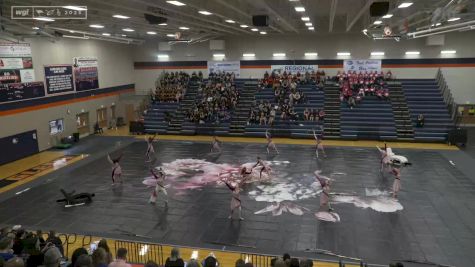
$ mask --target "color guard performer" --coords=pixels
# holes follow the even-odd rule
[[[266,148],[268,155],[270,152],[269,148],[272,148],[278,155],[279,153],[279,152],[276,147],[274,142],[273,142],[271,134],[270,134],[267,129],[265,134],[267,141],[267,146]]]
[[[116,181],[119,181],[122,185],[122,181],[123,182],[121,178],[122,170],[120,165],[119,162],[122,157],[122,153],[118,158],[112,160],[109,153],[107,156],[108,161],[111,163],[112,167],[112,172],[111,176],[112,180],[112,185],[115,185]]]

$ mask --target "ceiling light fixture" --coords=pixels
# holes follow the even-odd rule
[[[299,12],[305,12],[305,8],[302,6],[298,6],[293,8],[296,10],[294,11]]]
[[[147,31],[146,33],[150,35],[156,35],[157,33],[153,31]]]
[[[134,30],[130,28],[124,28],[121,30],[128,32],[134,32]]]
[[[264,31],[261,31],[260,34],[262,35],[266,35],[268,33]]]
[[[175,37],[177,35],[173,34],[168,34],[165,36],[170,37]]]
[[[462,19],[459,17],[454,17],[447,20],[447,21],[451,22],[456,21]]]
[[[87,9],[86,7],[82,6],[63,6],[63,8],[72,10],[81,11],[86,11]]]
[[[393,17],[393,14],[387,14],[382,17],[382,18],[387,19]]]
[[[41,21],[51,22],[55,21],[54,19],[43,17],[36,17],[33,19]]]
[[[121,35],[122,37],[126,37],[128,35],[122,34]]]
[[[245,53],[241,56],[246,57],[255,57],[255,53]]]
[[[273,57],[284,57],[287,55],[284,53],[273,53]]]
[[[102,33],[103,36],[111,36],[111,34],[109,33]]]
[[[183,3],[178,1],[166,1],[167,3],[177,6],[184,6],[187,5]]]
[[[66,35],[61,36],[65,38],[81,39],[89,39],[89,37],[87,36],[82,36]]]
[[[385,52],[371,52],[371,54],[370,52],[371,56],[384,56],[385,54]]]
[[[421,53],[418,51],[408,51],[404,53],[407,55],[418,55]]]
[[[378,20],[377,20],[373,22],[373,24],[378,25],[382,24],[382,21]]]
[[[398,7],[399,8],[406,8],[411,6],[412,5],[414,4],[411,2],[405,2],[401,3]]]
[[[94,28],[104,28],[104,26],[102,25],[96,24],[93,24],[89,25],[89,27]]]
[[[310,22],[308,22],[304,24],[309,27],[313,26],[314,25]]]
[[[442,49],[441,54],[455,54],[456,52],[456,50],[443,50]]]
[[[221,53],[217,53],[219,54],[213,54],[213,57],[225,57],[225,54]]]
[[[179,29],[183,30],[187,30],[191,29],[188,27],[181,26],[183,27],[179,27]]]
[[[41,28],[37,27],[32,27],[33,30],[39,30]]]
[[[352,54],[349,52],[339,52],[338,51],[337,56],[349,56]]]
[[[167,26],[169,24],[165,23],[161,23],[157,25],[161,26]]]
[[[168,59],[169,57],[169,55],[165,54],[158,54],[157,57],[161,59]]]
[[[246,25],[243,25],[245,24],[239,26],[242,28],[246,28],[250,26]]]
[[[310,21],[310,18],[308,17],[302,17],[301,20],[304,21]]]
[[[131,17],[122,15],[119,14],[113,15],[114,18],[124,19],[128,19]]]
[[[256,28],[252,28],[251,31],[257,32],[259,30]]]
[[[318,53],[316,52],[307,52],[303,54],[307,57],[318,56]]]
[[[200,11],[197,12],[203,15],[212,15],[212,13],[204,10],[202,10]]]
[[[233,20],[228,19],[226,20],[225,21],[225,22],[233,24],[234,23],[236,22]]]
[[[312,26],[313,27],[308,27],[308,30],[313,31],[314,31],[315,28]]]

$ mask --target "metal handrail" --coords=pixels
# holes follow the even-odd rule
[[[439,87],[441,94],[449,112],[450,117],[453,123],[456,121],[457,113],[457,105],[454,100],[453,96],[450,89],[440,68],[438,70],[435,78]]]

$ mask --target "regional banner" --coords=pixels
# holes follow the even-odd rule
[[[97,58],[93,57],[73,57],[74,66],[74,80],[76,91],[81,91],[86,90],[95,89],[99,88],[98,77],[98,62]]]
[[[318,65],[271,65],[271,71],[273,72],[284,73],[284,72],[292,74],[298,74],[296,73],[304,74],[307,72],[311,73],[312,71],[315,72],[318,70]]]
[[[61,93],[70,92],[74,91],[73,76],[73,72],[72,65],[50,65],[44,67],[45,75],[45,82],[46,86],[47,94],[56,94]]]
[[[234,73],[236,78],[240,78],[240,61],[208,61],[207,63],[208,69],[208,73],[214,72],[215,73],[219,72],[230,73]]]
[[[20,70],[0,70],[0,84],[14,83],[18,83],[22,81],[21,80]]]
[[[14,101],[31,99],[45,96],[44,86],[43,82],[33,82],[29,83],[20,83],[0,84],[0,103],[2,103]]]
[[[364,72],[368,71],[369,72],[373,72],[375,71],[380,72],[381,70],[381,60],[344,60],[344,71],[346,72],[351,71]]]
[[[31,52],[31,48],[29,43],[0,43],[0,57],[30,57],[32,56]]]

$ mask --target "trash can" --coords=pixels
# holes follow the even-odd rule
[[[79,142],[80,134],[79,132],[75,132],[74,134],[73,132],[73,136],[74,142]]]

